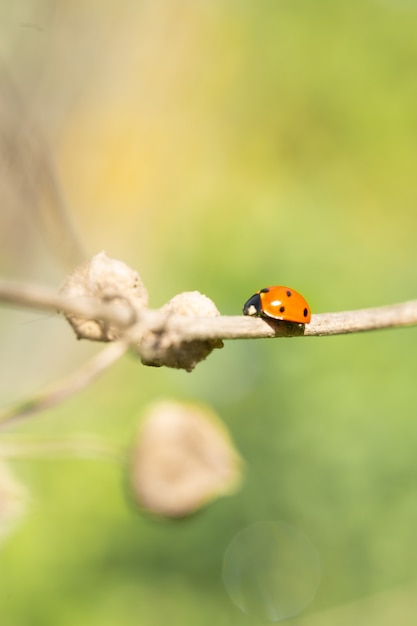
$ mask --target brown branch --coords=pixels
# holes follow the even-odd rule
[[[191,362],[197,353],[196,362],[203,359],[215,347],[221,347],[221,339],[245,339],[304,336],[321,336],[352,333],[388,328],[417,325],[417,300],[394,305],[335,313],[313,314],[310,324],[306,325],[242,316],[225,316],[201,317],[194,315],[185,316],[163,310],[142,309],[132,312],[112,301],[107,302],[94,298],[72,298],[57,294],[47,288],[0,281],[0,302],[33,309],[61,311],[66,314],[74,314],[92,320],[101,320],[120,329],[121,339],[112,343],[70,375],[56,382],[33,397],[5,411],[0,414],[0,429],[10,426],[42,410],[56,405],[84,388],[123,355],[131,345],[138,352],[145,364],[158,365],[162,364],[190,370],[196,363],[190,363],[186,355],[185,364],[180,364],[185,354],[191,354]]]
[[[82,316],[88,319],[100,319],[123,329],[130,327],[133,337],[146,331],[176,333],[179,340],[186,341],[213,339],[244,339],[305,336],[324,336],[417,325],[417,299],[393,305],[341,312],[313,314],[310,325],[302,325],[244,316],[186,317],[179,315],[168,315],[157,310],[145,309],[137,313],[137,321],[132,326],[132,315],[124,309],[111,302],[105,304],[97,298],[71,298],[59,295],[44,287],[0,281],[0,302],[40,310],[57,310]]]
[[[185,319],[178,316],[166,319],[166,329],[177,332],[184,340],[207,339],[245,339],[306,336],[325,336],[345,334],[406,326],[417,325],[417,300],[411,300],[400,304],[341,312],[316,314],[312,315],[310,325],[302,325],[285,322],[241,316],[223,316],[212,318],[192,318]]]
[[[0,280],[0,302],[10,305],[44,311],[60,311],[71,314],[83,316],[87,319],[100,319],[106,322],[111,323],[121,328],[124,328],[132,323],[132,315],[124,309],[110,301],[110,302],[103,304],[102,300],[84,297],[74,298],[58,294],[53,290],[43,286]]]

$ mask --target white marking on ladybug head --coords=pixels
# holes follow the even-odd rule
[[[254,305],[250,305],[247,310],[247,314],[253,316],[257,315],[257,310],[255,306]]]

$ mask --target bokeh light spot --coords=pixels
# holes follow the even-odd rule
[[[320,560],[316,549],[306,535],[295,527],[286,523],[269,521],[255,523],[236,535],[226,550],[223,565],[223,581],[232,601],[245,613],[253,617],[276,622],[292,617],[306,608],[313,599],[319,586],[321,575]]]

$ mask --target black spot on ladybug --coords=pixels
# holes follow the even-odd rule
[[[291,297],[292,293],[290,290],[287,290],[286,295],[289,297]]]
[[[281,306],[279,310],[282,314],[285,310],[285,307],[283,306]]]
[[[307,308],[304,308],[303,313],[304,317],[307,317],[308,316],[308,312]]]
[[[267,293],[269,292],[269,288],[264,288],[260,290],[260,293]]]

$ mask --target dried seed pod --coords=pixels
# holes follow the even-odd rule
[[[173,401],[160,401],[150,407],[145,416],[131,457],[130,482],[135,500],[144,510],[161,516],[173,518],[188,516],[215,498],[233,493],[240,486],[242,463],[223,424],[215,414],[206,407]]]
[[[185,341],[175,333],[166,330],[160,333],[152,331],[145,333],[141,340],[139,348],[142,355],[142,361],[145,365],[158,366],[164,366],[192,371],[197,364],[208,356],[214,349],[223,347],[223,342],[218,339],[197,340]],[[220,314],[214,303],[206,296],[197,291],[179,293],[161,308],[161,312],[167,315],[177,315],[195,317],[214,317]]]
[[[183,292],[176,295],[164,305],[160,310],[164,312],[186,316],[207,317],[214,317],[220,315],[219,311],[212,300],[198,291],[192,291],[190,292]]]
[[[101,252],[85,263],[74,270],[67,278],[60,291],[61,294],[69,297],[80,298],[90,297],[101,300],[103,304],[115,304],[126,309],[131,315],[133,322],[136,311],[147,306],[148,298],[147,290],[144,286],[138,273],[121,261],[107,257],[106,252]],[[78,338],[84,338],[97,341],[113,341],[121,336],[120,328],[107,324],[101,319],[89,319],[73,314],[64,314],[73,328]]]

